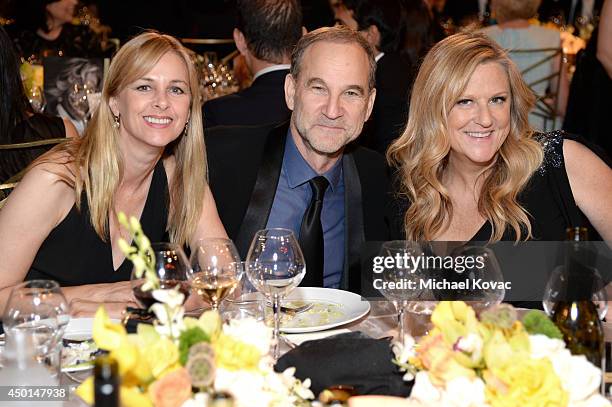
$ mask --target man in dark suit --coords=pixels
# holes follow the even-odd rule
[[[377,94],[372,116],[366,125],[361,141],[364,145],[384,154],[391,143],[400,135],[406,124],[408,117],[408,102],[414,75],[413,64],[402,51],[405,30],[404,11],[401,4],[401,0],[362,0],[356,4],[353,15],[357,24],[357,29],[366,39],[374,49],[377,63],[376,78],[376,86]]]
[[[292,56],[291,73],[285,81],[286,101],[292,112],[290,121],[279,125],[215,127],[207,133],[210,184],[223,222],[229,235],[235,242],[241,255],[245,258],[254,233],[262,228],[281,227],[292,229],[299,238],[306,257],[307,273],[302,285],[320,285],[360,291],[360,251],[365,241],[387,240],[397,237],[397,223],[394,219],[384,158],[377,153],[350,143],[357,138],[372,109],[376,93],[374,75],[376,66],[372,49],[362,37],[349,28],[319,28],[304,36],[299,42]],[[311,223],[312,208],[322,203],[317,220],[322,239],[319,251],[312,251],[312,240],[306,240],[306,235],[313,236],[305,226]]]
[[[234,41],[254,79],[251,86],[237,93],[214,99],[206,102],[203,109],[204,124],[206,128],[218,125],[252,125],[272,123],[288,120],[290,112],[285,103],[283,89],[285,77],[289,72],[289,66],[291,51],[302,34],[302,17],[300,5],[297,0],[238,0],[238,23],[233,32]]]

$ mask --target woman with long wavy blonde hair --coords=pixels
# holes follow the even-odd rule
[[[113,59],[102,92],[101,102],[82,138],[62,144],[36,161],[0,211],[0,254],[5,260],[0,265],[0,308],[2,308],[11,287],[25,279],[46,278],[60,281],[75,313],[90,313],[103,301],[113,311],[118,311],[134,300],[129,282],[131,267],[118,246],[119,237],[128,238],[127,231],[116,222],[119,211],[140,218],[144,231],[154,241],[170,240],[180,245],[193,244],[201,237],[225,237],[226,233],[219,219],[214,201],[206,180],[206,159],[197,74],[186,49],[173,37],[148,31],[136,37],[124,45]]]
[[[481,34],[461,33],[449,37],[435,45],[426,56],[415,81],[411,98],[409,119],[403,134],[392,144],[387,153],[390,163],[398,168],[401,181],[401,192],[409,203],[404,219],[406,238],[413,240],[440,240],[453,241],[488,240],[563,239],[565,229],[579,218],[572,213],[582,211],[605,239],[612,239],[612,201],[607,194],[612,190],[612,176],[610,168],[585,147],[558,134],[534,134],[528,124],[528,113],[534,104],[534,97],[514,64],[500,47]]]

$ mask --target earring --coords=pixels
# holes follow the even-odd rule
[[[115,116],[113,114],[114,119],[113,128],[118,129],[120,126],[120,117],[119,115]]]
[[[185,124],[184,131],[183,129],[183,134],[187,134],[188,126],[189,125],[189,121],[188,120]]]

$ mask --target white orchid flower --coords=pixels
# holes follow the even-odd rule
[[[153,297],[158,301],[162,303],[166,304],[171,308],[176,308],[182,306],[185,296],[175,288],[171,289],[157,289],[152,292]]]

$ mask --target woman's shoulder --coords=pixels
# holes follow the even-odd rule
[[[50,186],[58,184],[65,184],[73,188],[76,177],[75,164],[73,157],[69,152],[62,150],[53,150],[53,149],[41,155],[36,161],[34,161],[24,177],[23,182],[35,177],[40,183]]]

